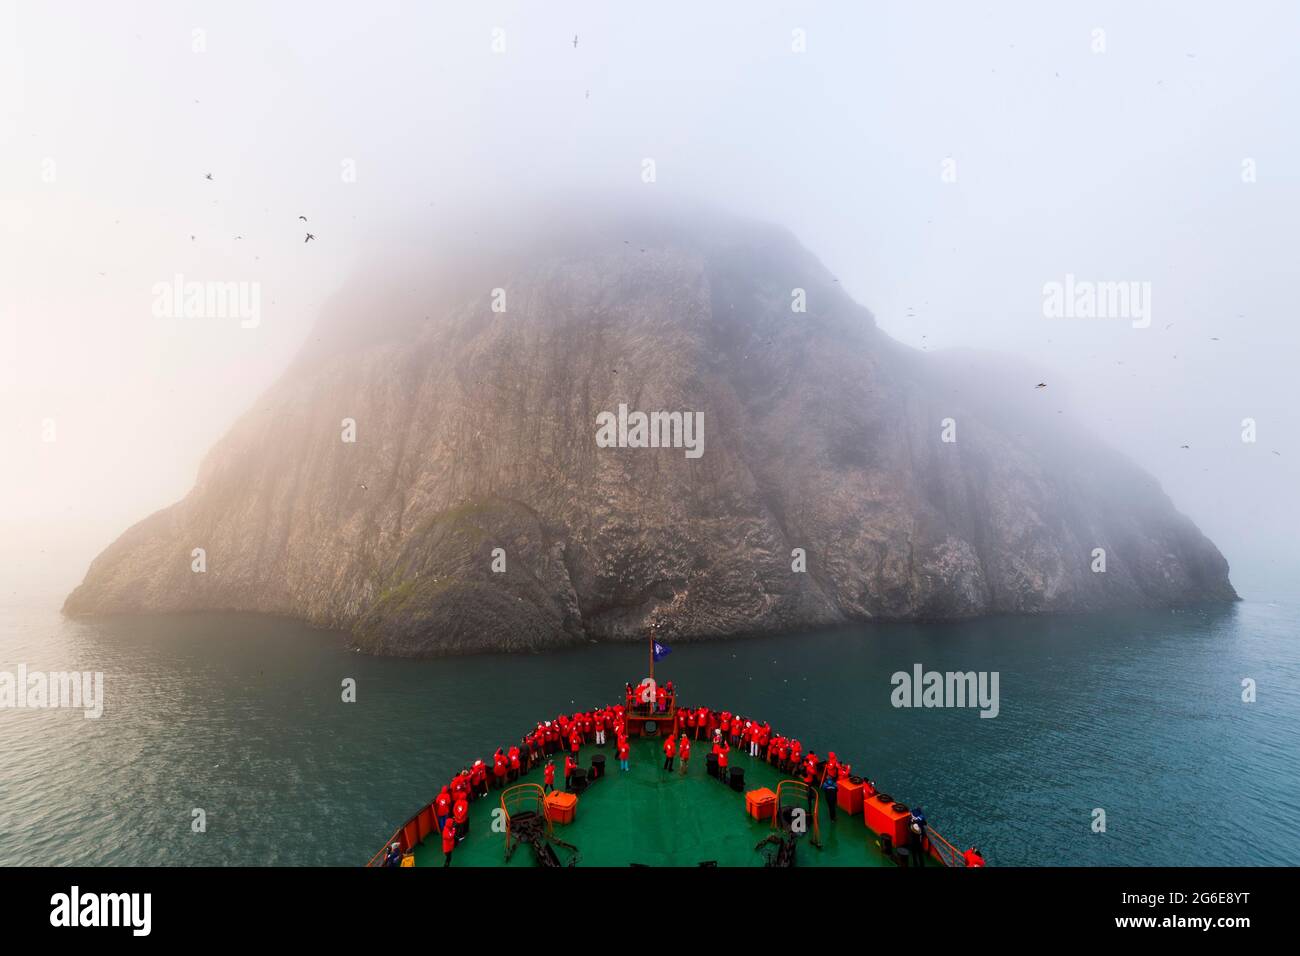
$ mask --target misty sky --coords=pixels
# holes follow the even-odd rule
[[[694,199],[789,226],[893,336],[919,348],[982,347],[1019,355],[1033,370],[1025,399],[1055,401],[1155,474],[1178,506],[1221,546],[1245,594],[1298,568],[1300,464],[1294,276],[1298,275],[1300,6],[1293,3],[565,3],[0,3],[0,501],[0,598],[18,593],[17,579],[67,591],[92,557],[131,523],[185,495],[205,451],[290,361],[321,306],[377,244],[404,230],[433,237],[468,210],[502,216],[527,199],[561,193],[599,204],[623,195]],[[1045,319],[1042,285],[1066,277],[1152,283],[1152,323],[1143,330],[1122,319]],[[156,319],[150,288],[180,272],[189,279],[260,282],[262,321]],[[1244,417],[1257,419],[1258,442],[1240,441]],[[640,181],[645,157],[656,160],[657,183]],[[795,30],[806,31],[806,53],[792,50]],[[54,420],[56,440],[42,441],[44,420]],[[944,181],[945,159],[955,160],[956,182]]]

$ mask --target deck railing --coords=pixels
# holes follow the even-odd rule
[[[946,866],[951,867],[958,867],[965,866],[965,858],[961,852],[932,828],[927,827],[926,832],[928,837],[931,854]]]

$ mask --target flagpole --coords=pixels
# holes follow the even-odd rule
[[[652,682],[654,679],[654,645],[653,632],[651,632],[649,636],[649,675]]]

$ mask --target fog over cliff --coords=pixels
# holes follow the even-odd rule
[[[1211,4],[973,9],[946,3],[869,10],[846,4],[666,4],[635,14],[605,4],[323,7],[310,15],[236,5],[154,3],[123,10],[0,5],[1,132],[0,385],[9,415],[0,493],[4,594],[72,590],[106,546],[144,519],[105,554],[72,608],[248,606],[353,628],[373,649],[422,652],[420,620],[508,630],[530,647],[544,634],[619,637],[649,622],[700,635],[846,619],[1173,603],[1231,593],[1219,544],[1243,593],[1287,576],[1300,530],[1293,368],[1300,338],[1289,316],[1297,201],[1294,34],[1300,15],[1290,4],[1259,4],[1226,18]],[[704,411],[706,451],[697,462],[670,450],[598,449],[594,416],[619,405]],[[155,288],[182,279],[257,286],[259,321],[157,315]],[[1044,286],[1068,279],[1149,288],[1149,319],[1046,315]],[[508,588],[495,588],[477,546],[510,531]],[[189,551],[206,546],[212,569],[193,575]],[[808,549],[808,573],[791,577],[791,548]],[[1107,546],[1107,573],[1087,569],[1096,546]],[[338,440],[343,417],[358,421],[356,444]],[[790,311],[794,287],[808,291],[808,312]],[[507,313],[490,312],[494,288],[507,290]],[[412,593],[436,577],[448,596]],[[940,441],[944,418],[956,421],[956,443]]]
[[[786,230],[705,211],[630,210],[606,201],[585,213],[526,219],[499,251],[442,257],[450,269],[357,276],[356,287],[328,306],[300,359],[207,455],[195,488],[183,501],[133,527],[96,560],[64,610],[78,614],[234,609],[291,615],[352,631],[363,649],[402,655],[490,649],[535,649],[584,638],[636,640],[650,630],[674,640],[793,629],[871,619],[945,619],[997,612],[1080,611],[1233,599],[1224,559],[1146,475],[1061,416],[1027,369],[974,354],[929,356],[895,343]]]

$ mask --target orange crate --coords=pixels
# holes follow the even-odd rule
[[[889,834],[895,846],[907,846],[910,811],[897,812],[892,810],[892,800],[888,803],[880,801],[874,796],[865,800],[863,805],[865,822],[872,831],[878,834]]]
[[[760,820],[771,818],[776,806],[776,794],[768,788],[760,788],[746,793],[746,810],[749,815]]]
[[[837,807],[852,815],[863,812],[863,797],[865,785],[861,782],[854,784],[847,777],[837,781]]]
[[[570,823],[574,820],[578,798],[575,794],[564,792],[552,792],[545,797],[545,805],[547,817],[554,823]]]

